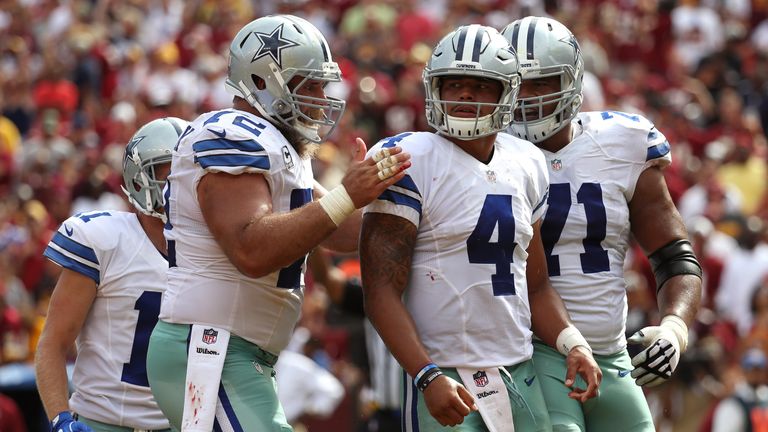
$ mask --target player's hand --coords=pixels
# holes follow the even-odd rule
[[[71,413],[68,411],[63,411],[56,416],[52,421],[52,432],[92,432],[92,429],[84,423],[75,420]]]
[[[465,416],[478,409],[471,394],[462,384],[444,375],[440,375],[423,391],[423,397],[431,415],[443,426],[454,426],[463,422]]]
[[[355,159],[342,180],[342,183],[353,202],[356,208],[361,208],[374,200],[390,186],[402,179],[405,175],[405,170],[411,166],[410,154],[403,152],[401,147],[393,147],[380,150],[370,158],[363,160],[367,151],[366,144],[360,137],[356,141]]]
[[[650,387],[658,385],[669,379],[679,363],[681,350],[678,339],[671,329],[661,326],[649,326],[640,330],[628,339],[628,343],[642,344],[648,348],[633,357],[631,364],[635,367],[631,374],[637,385]]]
[[[571,389],[568,395],[570,398],[583,402],[598,395],[598,388],[601,382],[602,376],[602,372],[593,357],[591,352],[582,346],[577,346],[570,350],[566,360],[567,369],[566,374],[565,385]],[[575,386],[575,378],[578,373],[587,384],[587,389],[582,389]]]

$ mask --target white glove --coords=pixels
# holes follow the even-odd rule
[[[629,344],[643,343],[647,348],[632,358],[632,365],[636,367],[630,374],[636,381],[637,385],[650,387],[658,385],[669,379],[679,363],[680,355],[687,348],[688,334],[687,326],[682,319],[674,315],[667,315],[662,320],[659,326],[652,326],[646,327],[637,332],[628,339]]]

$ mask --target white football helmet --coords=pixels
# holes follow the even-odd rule
[[[441,134],[464,140],[473,139],[499,132],[507,128],[512,118],[512,106],[519,90],[520,80],[518,61],[514,51],[507,40],[495,28],[474,24],[460,27],[447,35],[436,45],[423,73],[423,81],[426,93],[426,113],[428,124]],[[477,107],[477,116],[473,119],[451,116],[446,114],[445,102],[440,96],[440,79],[446,76],[467,76],[497,80],[502,84],[502,92],[497,103],[481,103],[473,102]],[[494,107],[493,113],[480,117],[480,108],[489,105]]]
[[[582,103],[582,84],[584,65],[579,45],[574,35],[562,24],[551,18],[530,16],[510,23],[501,32],[518,53],[522,80],[554,76],[560,76],[560,91],[541,96],[518,98],[515,107],[515,115],[510,130],[516,136],[535,143],[540,142],[558,132],[577,115]],[[556,108],[551,114],[544,116],[544,109],[556,103]]]
[[[330,49],[326,40],[316,27],[304,19],[290,15],[271,15],[254,20],[240,30],[231,42],[228,72],[226,80],[227,89],[234,94],[243,98],[271,122],[284,125],[296,131],[304,138],[317,143],[330,133],[343,113],[346,103],[342,100],[329,97],[320,98],[300,95],[296,92],[309,80],[319,80],[325,83],[341,81],[341,75],[338,65],[332,61]],[[303,77],[302,81],[291,89],[287,84],[296,76]],[[265,82],[264,88],[258,88],[256,81],[257,76]]]
[[[188,126],[188,122],[174,117],[168,117],[149,122],[136,132],[126,146],[123,161],[123,179],[124,183],[121,187],[131,204],[142,213],[160,218],[165,222],[165,215],[156,211],[163,207],[163,195],[162,191],[165,184],[165,180],[158,180],[155,171],[155,167],[162,164],[171,162],[173,150],[179,138]]]

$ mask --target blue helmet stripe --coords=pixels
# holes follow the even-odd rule
[[[526,54],[528,60],[534,60],[534,45],[535,29],[538,19],[539,18],[532,18],[531,22],[528,27],[526,43]]]
[[[468,31],[468,27],[463,27],[459,33],[459,38],[457,43],[456,54],[456,60],[462,60],[463,53],[467,35]]]
[[[480,26],[475,36],[474,44],[472,54],[472,62],[479,62],[479,58],[481,53],[481,47],[483,38],[486,34],[486,30]]]

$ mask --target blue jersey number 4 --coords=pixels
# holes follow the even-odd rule
[[[512,207],[512,197],[508,195],[497,195],[491,194],[486,196],[475,228],[467,240],[467,250],[469,262],[476,264],[495,264],[496,272],[491,277],[494,296],[515,295],[514,276],[511,271],[511,264],[513,260],[513,254],[517,244],[514,239],[515,231],[515,222]],[[497,226],[498,237],[496,242],[490,241]]]

